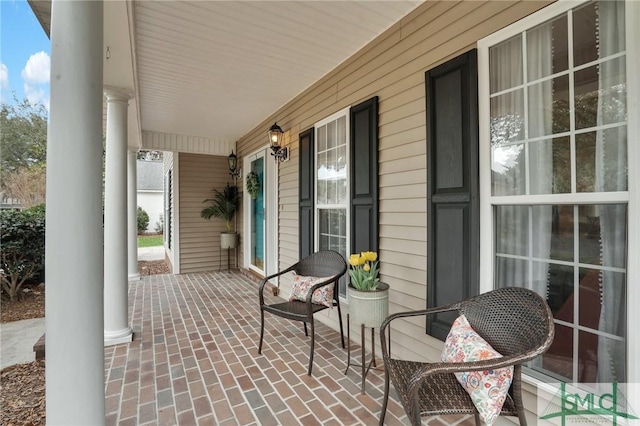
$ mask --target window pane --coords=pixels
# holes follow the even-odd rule
[[[524,98],[522,88],[511,92],[491,98],[490,106],[491,122],[491,145],[503,145],[512,142],[519,141],[524,139]]]
[[[490,77],[490,93],[496,93],[522,84],[523,80],[522,37],[519,35],[498,45],[494,46],[489,49],[489,57],[491,74]]]
[[[547,301],[555,318],[570,323],[574,323],[574,268],[570,266],[542,263],[539,265],[548,270],[548,284],[544,283],[547,290]]]
[[[592,334],[585,331],[580,331],[578,341],[578,366],[579,382],[588,383],[593,383],[598,382],[603,383],[626,382],[626,370],[625,341]]]
[[[573,328],[562,325],[556,323],[555,328],[555,337],[553,342],[548,351],[544,354],[542,363],[543,371],[549,372],[553,375],[568,381],[573,381]]]
[[[567,132],[570,128],[569,117],[569,90],[568,92],[569,80],[566,75],[532,85],[528,89],[528,105],[529,109],[528,124],[529,137],[534,138],[559,133]]]
[[[614,335],[624,337],[626,330],[625,324],[626,310],[625,273],[584,268],[580,268],[579,325]],[[613,311],[607,312],[609,307],[614,307]]]
[[[610,60],[600,64],[580,70],[575,72],[575,113],[576,129],[588,128],[602,125],[625,122],[627,118],[626,103],[626,61],[624,57]]]
[[[507,254],[523,256],[528,256],[529,234],[529,206],[498,206],[496,209],[496,228],[497,232],[496,241],[496,252],[499,254]]]
[[[529,143],[530,185],[530,194],[571,193],[571,162],[570,141],[569,136],[546,140],[533,142]]]
[[[576,8],[573,13],[574,64],[577,66],[623,51],[625,47],[625,21],[624,17],[625,11],[624,1],[603,1],[589,3],[582,7]]]
[[[326,150],[327,146],[327,142],[326,139],[327,137],[326,132],[327,128],[326,126],[322,126],[318,128],[318,135],[317,148],[318,152],[322,152]]]
[[[346,146],[341,146],[337,151],[337,175],[339,176],[339,180],[337,182],[337,204],[347,204],[347,181],[346,176],[347,176],[346,153]]]
[[[327,182],[326,178],[327,172],[327,157],[326,152],[317,154],[317,192],[316,196],[317,200],[317,204],[327,204]]]
[[[528,81],[533,81],[568,69],[568,58],[567,21],[566,14],[552,21],[546,23],[531,30],[527,31],[527,67]]]
[[[341,146],[346,144],[346,116],[343,116],[337,119],[337,146]]]
[[[516,286],[519,287],[525,287],[528,279],[528,268],[526,260],[499,257],[497,260],[496,271],[496,287],[499,288]]]
[[[579,259],[581,263],[585,263],[609,267],[626,268],[626,260],[627,210],[626,205],[612,204],[610,205],[580,206],[579,211],[580,224],[579,229]]]
[[[626,126],[621,126],[595,132],[590,132],[576,135],[576,184],[578,192],[596,192],[627,191],[627,141]]]
[[[598,15],[597,8],[597,3],[593,2],[582,7],[576,8],[573,12],[573,35],[574,47],[573,51],[574,57],[574,66],[578,66],[598,59],[597,42],[598,31],[597,26]]]
[[[574,222],[573,218],[574,207],[570,206],[543,205],[531,207],[533,224],[532,229],[532,253],[534,258],[567,261],[574,261]]]
[[[320,236],[319,241],[319,250],[335,250],[347,258],[346,247],[347,247],[346,222],[346,209],[319,209],[319,232]],[[343,277],[339,282],[339,291],[341,295],[345,295],[345,278]]]
[[[336,147],[337,143],[336,123],[337,122],[333,121],[327,124],[327,149],[330,149]]]
[[[500,196],[503,195],[521,195],[525,193],[525,175],[526,171],[525,160],[525,152],[523,144],[514,144],[516,145],[498,146],[492,147],[492,195]]]

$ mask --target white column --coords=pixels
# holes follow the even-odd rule
[[[106,151],[105,166],[104,232],[104,345],[111,345],[132,341],[132,331],[128,324],[128,317],[127,220],[127,113],[129,96],[126,92],[113,88],[105,88],[107,107]]]
[[[102,158],[103,1],[53,1],[51,11],[51,58],[50,105],[47,158],[46,235],[46,349],[46,422],[52,425],[105,425],[104,351],[103,342]]]
[[[128,280],[139,280],[140,276],[138,270],[138,255],[137,232],[137,151],[131,150],[128,153],[128,171],[127,178],[128,208],[127,206],[128,214],[128,276]]]

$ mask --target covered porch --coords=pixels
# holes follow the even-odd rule
[[[352,367],[345,376],[347,352],[340,347],[340,333],[321,323],[317,325],[313,376],[306,376],[309,343],[299,324],[273,316],[267,317],[263,355],[257,355],[257,342],[259,338],[259,308],[257,300],[257,282],[236,271],[176,275],[150,275],[129,284],[129,314],[134,335],[133,343],[105,347],[106,421],[108,425],[180,424],[221,425],[281,424],[334,425],[376,424],[379,418],[384,387],[384,373],[372,369],[367,376],[366,394],[360,394],[360,369]],[[393,391],[386,418],[387,425],[410,424]],[[427,419],[429,424],[472,425],[473,419],[458,415]],[[360,350],[352,335],[351,348],[355,356]],[[337,315],[336,310],[318,315]]]

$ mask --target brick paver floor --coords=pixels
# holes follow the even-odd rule
[[[302,330],[301,323],[289,321],[267,314],[263,355],[256,354],[259,335],[259,309],[257,295],[257,283],[234,271],[179,275],[152,275],[130,284],[129,297],[131,322],[135,335],[133,343],[105,347],[107,425],[335,425],[378,424],[384,385],[383,372],[371,370],[367,377],[366,394],[360,395],[360,374],[354,367],[345,375],[347,351],[341,348],[339,333],[316,321],[316,350],[312,377],[306,375],[309,343]],[[390,400],[385,423],[389,425],[410,424],[396,398]],[[470,425],[472,420],[462,415],[427,419],[431,425]],[[352,340],[354,355],[360,347]]]

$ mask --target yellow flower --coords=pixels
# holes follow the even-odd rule
[[[377,260],[377,253],[375,252],[368,251],[366,252],[362,252],[362,257],[366,258],[364,259],[372,262]]]
[[[370,267],[368,263],[364,265],[363,269],[365,272],[369,272],[370,271]]]
[[[360,265],[360,256],[357,254],[351,254],[349,258],[349,262],[351,266],[356,266]]]

